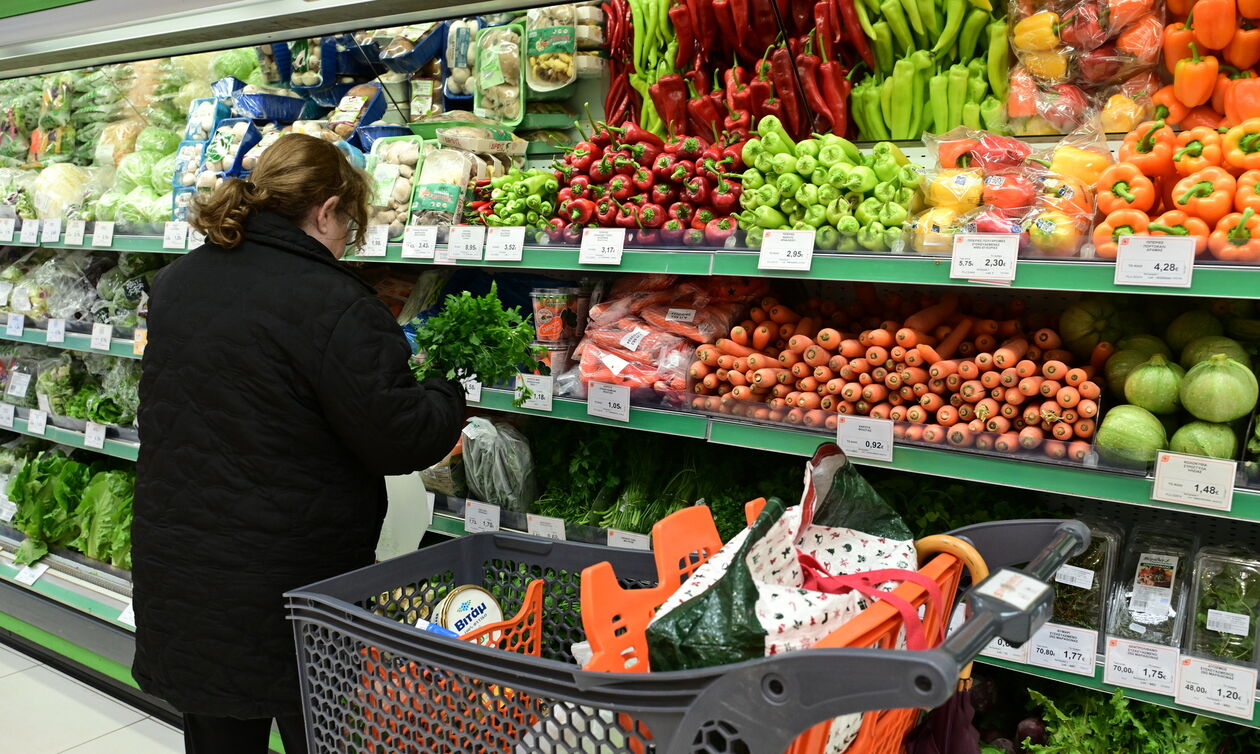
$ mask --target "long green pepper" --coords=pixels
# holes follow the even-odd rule
[[[883,0],[880,7],[884,14],[885,20],[889,23],[893,35],[903,52],[909,52],[915,49],[914,39],[911,34],[909,25],[899,0]]]
[[[937,74],[931,77],[929,86],[930,94],[930,103],[934,125],[933,132],[940,134],[946,133],[950,128],[948,89],[948,78],[946,74]]]
[[[958,36],[962,26],[967,6],[967,0],[946,0],[946,23],[941,36],[932,50],[933,55],[939,55],[952,47]]]
[[[914,87],[914,65],[904,58],[895,62],[893,75],[891,79],[894,92],[894,96],[891,103],[892,116],[890,122],[892,138],[902,140],[911,138],[911,120],[913,113]]]
[[[881,20],[873,26],[874,35],[872,44],[877,67],[880,73],[886,75],[891,73],[894,59],[893,46],[893,33],[888,22]]]
[[[1009,87],[1009,45],[1007,41],[1007,35],[1008,25],[1006,19],[1000,19],[988,25],[989,43],[986,65],[988,78],[992,92],[998,100],[1005,101]]]
[[[949,113],[948,130],[962,124],[963,106],[966,102],[967,94],[967,85],[969,77],[968,69],[963,65],[955,64],[949,68],[948,77],[948,91]]]
[[[959,60],[968,61],[972,59],[981,36],[992,17],[991,14],[977,8],[971,8],[968,12],[963,23],[958,39],[958,50]]]

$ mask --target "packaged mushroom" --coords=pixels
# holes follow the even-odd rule
[[[416,174],[422,159],[423,138],[416,136],[401,136],[380,139],[374,142],[368,168],[374,182],[374,190],[369,225],[389,225],[389,238],[396,239],[402,236],[406,223]]]
[[[291,80],[294,86],[310,88],[324,86],[326,74],[330,74],[335,67],[335,42],[326,44],[322,38],[299,39],[290,43],[291,64],[292,68]],[[331,59],[326,60],[330,52]]]
[[[397,33],[381,50],[380,55],[383,60],[398,58],[411,54],[416,47],[422,46],[432,38],[439,30],[438,22],[430,22],[402,27]],[[417,67],[427,61],[417,60],[415,62]]]
[[[188,117],[183,140],[190,141],[207,141],[211,136],[218,121],[230,116],[230,108],[218,98],[201,98],[193,101],[189,107]]]
[[[262,81],[270,85],[277,86],[285,83],[284,77],[276,58],[275,45],[271,44],[265,44],[254,47],[258,63],[259,75]]]
[[[506,125],[517,125],[523,117],[523,88],[522,47],[523,29],[518,23],[484,29],[478,35],[475,61],[476,71],[474,82],[474,113]]]
[[[260,134],[250,121],[243,119],[229,119],[220,123],[204,152],[202,167],[203,172],[217,173],[233,170],[242,151],[246,151],[260,140]]]
[[[333,113],[329,117],[329,124],[332,130],[343,138],[349,138],[357,127],[378,103],[381,97],[381,90],[379,84],[361,84],[351,88],[341,99]]]
[[[258,160],[266,149],[280,139],[285,134],[281,131],[273,131],[264,135],[259,142],[250,148],[241,161],[241,167],[243,171],[252,172],[256,167]]]
[[[286,130],[295,133],[303,134],[320,138],[333,143],[340,142],[344,140],[342,136],[330,129],[328,121],[312,120],[296,121]]]
[[[459,222],[465,193],[473,167],[471,156],[460,150],[438,148],[427,150],[413,191],[408,224],[417,225],[450,226]]]
[[[173,181],[173,188],[191,187],[195,185],[197,174],[203,161],[206,143],[199,141],[185,141],[180,143],[175,155],[175,167]]]
[[[527,13],[527,59],[526,80],[531,90],[539,92],[553,91],[576,81],[577,74],[575,54],[576,50],[575,42],[574,9],[571,5],[559,5],[533,9]]]
[[[410,97],[409,120],[415,121],[443,113],[443,104],[440,78],[413,78],[410,82]]]
[[[464,97],[472,95],[472,73],[474,53],[474,40],[480,27],[477,20],[469,18],[451,21],[448,27],[445,60],[448,73],[445,80],[446,93],[451,96]]]

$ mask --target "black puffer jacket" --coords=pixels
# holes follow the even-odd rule
[[[244,245],[230,252],[209,244],[168,266],[155,280],[150,303],[149,336],[140,386],[140,449],[133,529],[134,597],[137,625],[134,674],[141,687],[185,712],[244,718],[301,713],[293,634],[282,600],[283,592],[372,563],[386,504],[383,475],[406,473],[438,462],[457,442],[465,405],[459,384],[436,379],[417,384],[405,365],[410,352],[398,325],[370,288],[313,239],[284,218],[265,213],[249,220]]]

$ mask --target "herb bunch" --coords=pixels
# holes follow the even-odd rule
[[[1249,662],[1253,659],[1256,621],[1260,619],[1260,572],[1254,567],[1242,566],[1232,562],[1218,562],[1206,566],[1200,578],[1195,620],[1197,625],[1193,649],[1222,659]],[[1211,630],[1207,628],[1208,610],[1224,611],[1247,616],[1250,629],[1246,636]]]

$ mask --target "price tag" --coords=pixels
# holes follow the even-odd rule
[[[92,247],[111,247],[113,242],[115,222],[111,221],[98,221],[94,223],[93,230]]]
[[[1001,637],[997,637],[979,654],[987,656],[1019,663],[1028,663],[1029,643],[1025,642],[1021,647],[1016,647]]]
[[[1183,288],[1191,288],[1196,242],[1194,237],[1125,235],[1118,239],[1114,281],[1115,285],[1134,285]]]
[[[588,415],[623,422],[630,422],[630,389],[625,386],[613,385],[606,383],[591,381],[588,386]]]
[[[17,505],[11,501],[2,493],[0,493],[0,522],[7,523],[11,522],[17,511]]]
[[[642,550],[646,551],[651,549],[649,536],[630,532],[609,529],[607,533],[607,545],[620,548]]]
[[[386,256],[389,229],[388,225],[375,224],[367,226],[363,239],[363,245],[357,254],[361,257],[382,257]]]
[[[1094,677],[1098,636],[1096,631],[1080,628],[1047,623],[1029,641],[1028,664],[1050,668],[1081,675]]]
[[[10,372],[8,388],[6,394],[20,399],[26,396],[30,386],[31,374],[24,372]]]
[[[1177,688],[1175,697],[1178,704],[1241,718],[1250,721],[1253,716],[1257,678],[1257,669],[1235,666],[1204,659],[1183,657],[1178,668]]]
[[[187,222],[181,221],[169,221],[165,223],[163,238],[163,248],[168,249],[183,250],[186,248],[188,232],[188,226]]]
[[[525,232],[525,227],[491,227],[486,230],[485,261],[522,261]]]
[[[815,230],[767,230],[763,233],[757,268],[767,270],[808,271],[811,269],[815,238]]]
[[[63,343],[65,340],[65,320],[58,318],[48,319],[46,325],[46,342],[50,344],[57,343]]]
[[[518,399],[523,392],[523,388],[528,388],[531,393],[530,397],[524,400],[520,407],[549,412],[553,410],[554,378],[549,376],[526,374],[520,374],[517,379],[516,392]]]
[[[485,241],[486,228],[482,226],[452,226],[450,229],[447,250],[450,260],[481,260]]]
[[[407,226],[404,231],[401,254],[402,258],[433,259],[437,242],[437,226]]]
[[[19,242],[25,245],[33,245],[38,243],[39,239],[40,223],[36,220],[24,220],[21,227]]]
[[[620,265],[624,248],[626,228],[587,228],[583,230],[579,254],[579,263],[595,265]]]
[[[46,411],[37,409],[33,409],[29,411],[27,422],[27,429],[29,433],[42,436],[46,433],[47,419],[48,415]]]
[[[1177,648],[1151,644],[1112,637],[1107,637],[1104,668],[1104,681],[1109,684],[1153,692],[1170,696],[1174,696],[1179,652]]]
[[[135,328],[132,343],[132,352],[134,356],[143,357],[147,344],[147,328]]]
[[[15,414],[15,405],[8,403],[0,403],[0,427],[11,428],[14,426]]]
[[[1055,573],[1055,582],[1084,589],[1089,589],[1092,587],[1095,574],[1092,570],[1075,566],[1069,564],[1065,564]]]
[[[69,220],[66,225],[64,243],[70,245],[83,246],[86,234],[86,222],[82,220]]]
[[[6,335],[12,337],[21,337],[24,331],[24,324],[25,318],[23,314],[17,313],[8,313],[6,321]]]
[[[36,397],[39,409],[47,413],[51,413],[51,408],[48,395],[37,391]]]
[[[195,230],[190,227],[188,236],[187,249],[192,250],[204,245],[206,241],[206,236]]]
[[[469,533],[499,531],[501,510],[497,505],[471,500],[467,500],[465,504],[465,530]]]
[[[49,568],[48,564],[36,563],[24,567],[18,572],[14,578],[16,582],[29,586],[33,585]]]
[[[846,455],[873,460],[891,462],[893,458],[893,431],[894,423],[890,420],[872,418],[854,415],[840,415],[837,421],[837,443]]]
[[[693,323],[696,315],[696,309],[680,309],[668,308],[666,319],[669,321],[685,323]]]
[[[11,243],[14,237],[16,225],[16,220],[13,218],[0,218],[0,243]]]
[[[134,607],[134,603],[129,602],[119,616],[118,621],[134,628],[136,627]]]
[[[90,349],[106,351],[110,350],[112,339],[112,326],[105,323],[94,323],[90,341]]]
[[[104,447],[106,432],[106,425],[90,422],[86,422],[84,445],[87,447],[101,449]]]
[[[9,282],[0,281],[0,307],[9,304],[10,299],[13,288],[13,284]]]
[[[41,229],[41,243],[52,244],[56,244],[60,239],[62,222],[60,218],[51,218],[42,220]]]
[[[472,378],[466,378],[460,381],[464,388],[466,400],[470,402],[476,403],[480,402],[483,385],[478,381]]]
[[[1231,511],[1236,469],[1235,461],[1179,454],[1168,452],[1159,452],[1156,462],[1151,499],[1223,511]]]
[[[987,282],[1010,283],[1015,279],[1020,236],[1016,234],[956,234],[954,240],[950,271],[950,278]]]
[[[527,515],[527,533],[537,536],[562,541],[566,540],[565,523],[562,518],[543,516],[531,513]]]
[[[1023,573],[1005,568],[992,575],[974,589],[975,593],[992,597],[1023,611],[1027,610],[1046,592],[1050,589],[1049,585]]]

